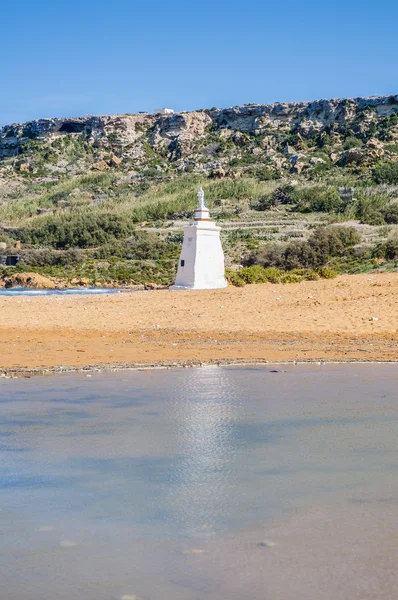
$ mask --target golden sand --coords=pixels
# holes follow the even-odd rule
[[[298,284],[265,284],[204,291],[172,291],[166,290],[124,293],[113,295],[10,297],[0,297],[0,369],[45,369],[63,367],[164,364],[281,361],[394,361],[398,359],[398,273],[341,276],[333,280],[304,281]]]

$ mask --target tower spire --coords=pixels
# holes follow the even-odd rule
[[[204,192],[202,188],[203,187],[200,187],[197,193],[198,205],[195,212],[195,221],[208,221],[210,220],[210,216],[208,208],[206,206],[204,196]]]

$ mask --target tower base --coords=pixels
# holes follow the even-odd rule
[[[176,280],[174,285],[169,290],[185,290],[218,289],[227,287],[224,270],[224,256],[220,238],[220,228],[208,216],[208,209],[196,210],[194,222],[184,228],[184,236]]]
[[[181,290],[179,291],[188,290],[210,289],[219,289],[226,288],[228,285],[227,281],[224,278],[224,281],[219,283],[215,285],[210,285],[205,287],[201,286],[196,287],[195,285],[178,285],[174,284],[167,289],[172,290]]]

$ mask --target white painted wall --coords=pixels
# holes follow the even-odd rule
[[[224,274],[224,255],[220,239],[220,228],[215,225],[214,221],[197,221],[184,228],[184,237],[175,285],[171,289],[212,289],[223,288],[227,286]],[[184,260],[184,265],[180,262]]]
[[[154,114],[160,114],[165,115],[170,114],[174,114],[174,109],[164,108],[159,108],[161,109],[156,109],[154,110]]]

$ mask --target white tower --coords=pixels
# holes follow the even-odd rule
[[[182,248],[175,285],[170,289],[210,289],[223,288],[227,286],[224,274],[224,256],[220,238],[220,228],[210,218],[208,209],[205,204],[203,191],[200,187],[198,193],[198,206],[195,212],[195,221],[184,228],[184,235]]]

